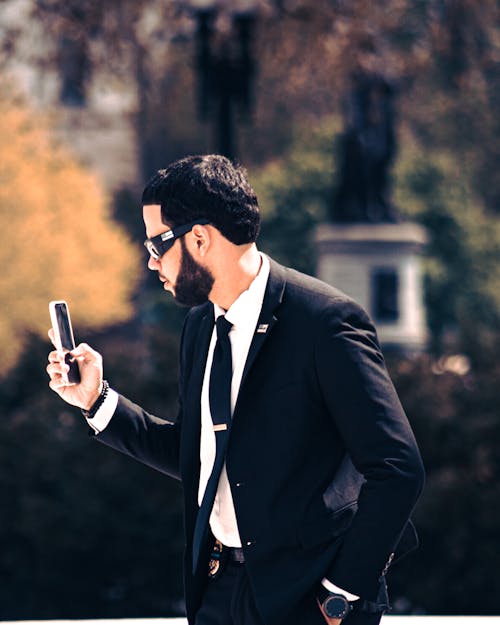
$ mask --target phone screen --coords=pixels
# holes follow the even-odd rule
[[[72,350],[75,346],[74,339],[70,322],[67,305],[64,303],[56,303],[54,307],[55,311],[56,319],[59,332],[62,350]]]
[[[63,351],[70,351],[74,349],[75,345],[68,307],[66,301],[54,301],[49,303],[49,308],[54,334],[56,349]],[[76,384],[80,382],[80,376],[78,364],[71,356],[70,354],[66,354],[65,360],[70,368],[68,374],[63,376],[67,384]]]

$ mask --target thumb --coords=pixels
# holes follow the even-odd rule
[[[70,352],[72,356],[76,359],[80,361],[93,362],[100,362],[101,358],[100,354],[91,348],[88,344],[84,343],[80,343],[77,347]]]

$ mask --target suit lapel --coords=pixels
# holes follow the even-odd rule
[[[198,484],[199,476],[199,452],[201,429],[201,393],[208,351],[213,329],[214,319],[213,307],[211,303],[207,308],[207,312],[202,318],[193,338],[194,344],[192,362],[186,364],[191,367],[190,375],[186,376],[186,387],[184,391],[185,404],[183,422],[183,440],[181,452],[184,462],[184,471],[195,477],[194,483]]]
[[[190,389],[189,393],[199,408],[200,404],[201,391],[205,369],[206,361],[214,324],[214,316],[213,305],[210,304],[205,315],[201,319],[195,341],[195,346],[193,352],[192,370],[189,385]]]
[[[191,474],[195,476],[196,488],[199,480],[199,450],[201,430],[201,393],[207,356],[214,325],[214,306],[210,305],[201,320],[194,341],[193,357],[191,374],[186,378],[188,387],[184,393],[186,404],[184,412],[185,418],[183,425],[183,445],[182,454],[189,466],[184,468]],[[266,341],[277,321],[275,312],[282,300],[286,282],[284,267],[270,259],[270,272],[264,296],[263,304],[252,342],[250,346],[240,385],[240,391],[251,368],[260,350]],[[233,415],[237,412],[238,400]]]
[[[284,268],[269,258],[270,264],[270,272],[264,296],[263,304],[253,339],[252,340],[243,372],[240,386],[240,390],[260,350],[266,341],[278,319],[274,314],[282,300],[286,281]]]

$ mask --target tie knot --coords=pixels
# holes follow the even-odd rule
[[[231,329],[233,324],[227,320],[224,315],[220,315],[217,319],[216,323],[217,335],[218,339],[223,339],[228,337],[229,332]]]

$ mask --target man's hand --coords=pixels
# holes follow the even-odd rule
[[[81,379],[80,384],[68,385],[62,380],[62,373],[67,372],[69,368],[64,359],[66,354],[55,350],[49,353],[47,371],[50,378],[49,387],[69,404],[88,410],[98,398],[102,389],[103,375],[102,359],[101,355],[86,344],[81,343],[70,353],[78,363]],[[51,329],[48,336],[53,342],[53,334]]]
[[[319,600],[317,600],[318,606],[325,620],[328,625],[340,625],[342,621],[342,619],[333,618],[329,618],[325,613],[323,609]]]

